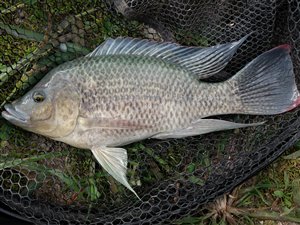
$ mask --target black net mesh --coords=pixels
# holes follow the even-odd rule
[[[185,216],[194,214],[209,202],[229,191],[272,162],[299,138],[299,109],[285,114],[276,116],[248,116],[242,115],[224,116],[220,118],[240,122],[247,122],[267,121],[266,125],[236,130],[225,131],[189,138],[166,141],[145,141],[127,146],[129,161],[128,177],[131,184],[142,199],[140,202],[132,193],[109,177],[95,161],[90,151],[77,149],[22,130],[7,123],[4,119],[0,119],[0,200],[4,207],[35,223],[42,224],[151,224],[169,223]],[[208,46],[237,40],[251,32],[250,36],[226,68],[222,76],[214,77],[213,81],[226,78],[237,71],[257,55],[279,44],[286,43],[292,45],[292,54],[297,82],[300,76],[300,3],[296,0],[268,0],[264,1],[250,0],[170,0],[166,1],[150,0],[68,1],[46,0],[33,0],[13,1],[5,0],[0,3],[0,106],[21,96],[27,91],[51,69],[64,62],[85,55],[109,37],[127,36],[177,42],[186,45]]]

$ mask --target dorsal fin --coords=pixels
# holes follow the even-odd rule
[[[103,55],[136,55],[160,58],[171,63],[176,64],[186,69],[200,78],[200,79],[207,78],[223,69],[230,60],[236,51],[249,35],[247,35],[238,41],[230,43],[216,45],[216,46],[202,48],[198,47],[188,47],[168,42],[157,42],[143,39],[123,38],[109,39],[96,48],[93,52],[89,53],[86,57],[93,57]]]

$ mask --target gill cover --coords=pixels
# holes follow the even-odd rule
[[[52,100],[52,104],[54,108],[53,116],[53,120],[52,120],[55,124],[55,128],[44,135],[54,138],[60,138],[69,135],[74,129],[76,125],[79,113],[80,101],[80,96],[79,94],[72,85],[66,82],[61,82],[65,85],[59,85],[61,87],[57,94],[55,94]]]

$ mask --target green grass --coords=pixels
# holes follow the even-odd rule
[[[264,224],[273,225],[277,225],[281,222],[291,223],[300,223],[300,141],[284,155],[277,160],[266,169],[262,171],[256,176],[238,187],[233,192],[223,196],[200,211],[197,215],[184,218],[177,221],[173,224],[196,225],[206,225],[222,224],[226,225],[245,224],[260,224],[261,221],[265,221]]]
[[[20,155],[19,158],[4,157],[2,156],[0,163],[0,171],[6,171],[7,168],[10,171],[19,171],[14,174],[19,174],[19,176],[24,176],[24,170],[27,170],[26,174],[35,173],[35,182],[40,183],[30,190],[36,193],[41,189],[43,183],[51,177],[62,183],[64,187],[61,191],[60,195],[63,196],[67,193],[72,193],[77,197],[73,199],[66,200],[65,204],[73,204],[74,202],[78,202],[86,204],[89,204],[99,199],[102,194],[98,191],[99,183],[103,183],[103,179],[106,179],[106,174],[100,171],[80,176],[81,175],[76,175],[73,171],[69,170],[63,170],[55,168],[45,165],[44,160],[51,160],[53,161],[66,156],[70,156],[70,151],[66,150],[67,151],[35,154],[31,156],[25,158]],[[4,177],[4,182],[8,182],[15,183],[15,185],[22,185],[19,180],[15,181],[12,177],[8,177],[7,180]],[[13,185],[9,186],[4,187],[13,191],[14,191]],[[66,168],[71,165],[65,164]],[[51,197],[51,192],[47,194]]]
[[[61,197],[71,193],[73,197],[72,200],[66,199],[64,203],[69,204],[76,202],[80,202],[85,204],[89,204],[96,201],[106,192],[109,187],[107,180],[107,174],[101,170],[95,171],[95,164],[91,152],[85,150],[70,148],[63,148],[58,151],[47,151],[39,145],[43,145],[43,141],[36,140],[29,143],[25,139],[24,134],[28,134],[27,138],[31,139],[32,135],[19,130],[15,127],[7,123],[0,120],[0,150],[1,154],[0,165],[0,172],[7,175],[2,175],[4,188],[12,190],[18,194],[20,186],[27,186],[26,182],[30,181],[35,184],[30,190],[30,193],[38,194],[40,192],[49,189],[48,195],[51,197],[51,187],[45,187],[44,183],[49,179],[56,180],[56,183],[61,183],[62,188],[56,195],[60,194]],[[27,181],[22,182],[11,177],[11,173],[18,177],[23,177]]]

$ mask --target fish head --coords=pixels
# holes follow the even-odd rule
[[[80,99],[79,94],[75,87],[65,80],[52,80],[45,82],[42,81],[35,86],[35,87],[22,97],[4,106],[5,110],[2,112],[2,116],[11,123],[26,130],[52,138],[59,138],[64,137],[71,133],[75,129],[77,122],[77,118],[79,114]]]

